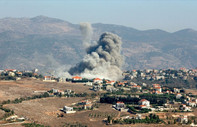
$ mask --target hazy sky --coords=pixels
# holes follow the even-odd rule
[[[171,32],[186,28],[191,28],[197,30],[197,0],[0,0],[0,18],[9,17],[33,17],[41,15],[58,18],[71,22],[76,24],[81,22],[102,23],[123,25],[131,27],[142,30],[153,29],[162,29]]]

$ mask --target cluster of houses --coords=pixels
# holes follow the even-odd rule
[[[6,69],[4,70],[0,70],[0,75],[1,77],[5,77],[10,76],[8,77],[13,77],[17,80],[20,80],[22,76],[25,77],[27,77],[31,75],[31,77],[39,76],[38,75],[37,71],[38,73],[38,69],[36,69],[29,71],[30,70],[21,71],[14,69]]]
[[[71,96],[75,94],[75,92],[70,89],[63,90],[55,89],[54,88],[52,89],[49,91],[48,91],[51,95],[60,96],[67,96],[67,97]]]
[[[127,80],[131,80],[135,78],[141,78],[147,80],[163,80],[167,78],[173,78],[175,79],[180,78],[184,80],[187,80],[188,78],[189,77],[193,79],[197,79],[197,69],[192,69],[180,68],[179,70],[171,69],[166,69],[168,70],[162,69],[158,70],[156,69],[152,69],[138,70],[132,70],[131,72],[127,71],[123,73],[123,74]]]
[[[119,101],[114,105],[112,107],[119,111],[124,112],[130,111],[129,110],[126,106],[124,102]],[[151,108],[150,101],[149,101],[145,99],[141,99],[138,103],[138,107],[141,109],[146,108],[146,109],[150,109]]]

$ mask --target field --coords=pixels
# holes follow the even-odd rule
[[[64,114],[64,117],[57,117],[57,113],[62,113],[58,110],[66,105],[68,106],[72,106],[72,103],[76,103],[81,101],[85,99],[86,98],[65,98],[54,97],[50,98],[45,98],[28,101],[25,101],[19,104],[13,104],[5,105],[5,107],[9,108],[14,110],[17,115],[20,116],[27,117],[29,121],[38,123],[46,125],[49,125],[53,127],[58,127],[63,125],[67,123],[76,123],[76,122],[80,123],[84,125],[99,127],[100,126],[105,126],[103,122],[101,121],[106,118],[107,118],[107,115],[111,115],[117,116],[119,112],[111,108],[111,105],[105,104],[100,104],[99,108],[96,110],[89,110],[79,111],[74,114]]]
[[[63,97],[47,97],[49,98],[44,98],[25,101],[21,103],[15,104],[7,104],[2,107],[7,108],[14,110],[15,114],[20,117],[24,117],[28,119],[24,122],[34,122],[45,125],[48,125],[52,127],[61,127],[61,126],[75,123],[79,123],[83,125],[87,125],[89,127],[100,127],[107,126],[105,122],[108,115],[113,116],[113,118],[116,118],[124,116],[133,115],[127,112],[119,112],[113,109],[111,104],[105,104],[97,103],[98,108],[91,110],[86,110],[78,111],[73,114],[67,114],[63,113],[64,116],[62,117],[58,117],[58,114],[62,114],[60,110],[64,106],[73,106],[74,104],[86,99],[93,101],[97,99],[88,97],[73,97],[69,98]],[[40,80],[33,79],[29,79],[24,79],[16,82],[12,81],[8,82],[0,81],[0,102],[10,99],[11,100],[22,97],[30,97],[37,94],[41,94],[39,92],[47,91],[53,88],[61,90],[71,89],[77,93],[84,93],[82,92],[91,93],[95,93],[90,90],[88,86],[84,86],[84,84],[78,83],[70,83],[44,82]],[[116,127],[122,126],[126,127],[130,126],[139,127],[143,127],[154,126],[152,127],[167,126],[163,124],[164,125],[148,124],[150,125],[145,124],[123,125],[117,124],[115,125],[109,125]],[[0,120],[0,126],[11,127],[21,127],[20,123],[16,123],[3,125]],[[168,116],[172,116],[172,113],[157,113],[162,119]],[[2,118],[5,113],[4,111],[0,110],[0,118]],[[197,116],[197,110],[193,110],[195,111],[189,114]],[[189,92],[197,92],[193,90],[189,90]],[[174,127],[179,125],[167,125]],[[181,113],[177,113],[173,115],[182,114]]]
[[[4,105],[4,108],[8,108],[14,110],[15,114],[19,116],[19,117],[23,117],[28,118],[27,122],[35,122],[40,124],[49,125],[53,127],[57,126],[57,127],[61,126],[65,124],[75,123],[77,122],[85,125],[92,126],[103,126],[106,124],[102,121],[108,116],[106,115],[114,115],[114,116],[118,114],[118,111],[115,110],[111,108],[111,105],[103,104],[99,104],[99,108],[96,109],[98,110],[90,110],[80,111],[74,114],[64,114],[64,117],[57,117],[57,113],[63,113],[59,111],[59,109],[66,105],[67,106],[72,106],[73,103],[76,103],[88,98],[80,97],[74,97],[70,98],[62,97],[50,97],[48,98],[44,98],[26,101],[21,102],[23,103],[14,104],[10,104]],[[11,81],[7,82],[3,81],[0,82],[0,101],[6,100],[10,99],[11,100],[22,97],[31,97],[31,96],[36,94],[40,94],[39,91],[47,91],[53,88],[63,90],[70,89],[76,92],[77,93],[82,93],[84,92],[91,93],[94,91],[89,90],[89,87],[82,85],[84,84],[76,83],[62,83],[44,82],[40,80],[32,79],[23,79],[25,80],[15,81],[17,82]],[[0,110],[0,117],[4,116],[4,111]],[[6,126],[21,126],[17,124],[11,124],[9,125],[3,125]]]
[[[70,83],[66,83],[48,82],[44,82],[40,80],[26,79],[18,81],[0,81],[0,102],[2,102],[4,100],[8,100],[8,99],[12,100],[16,98],[31,96],[33,95],[40,94],[39,91],[47,91],[53,88],[62,90],[69,89],[73,90],[77,93],[85,92],[90,93],[89,87],[82,85],[84,84],[76,83],[74,84]],[[39,92],[34,92],[37,91]]]

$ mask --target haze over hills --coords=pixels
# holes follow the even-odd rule
[[[79,25],[74,24],[58,19],[42,16],[38,16],[33,18],[8,18],[0,19],[0,69],[11,68],[21,69],[20,70],[37,68],[42,71],[47,72],[58,69],[58,70],[67,69],[80,61],[85,54],[85,50],[82,44],[82,38],[79,29]],[[125,58],[124,70],[133,69],[137,69],[154,68],[158,69],[167,68],[181,68],[179,67],[193,68],[197,67],[197,31],[190,29],[186,29],[171,33],[157,29],[147,30],[143,31],[123,26],[97,23],[98,24],[92,24],[94,31],[93,40],[97,40],[102,33],[107,31],[119,35],[122,39],[123,44],[122,47],[122,53]]]

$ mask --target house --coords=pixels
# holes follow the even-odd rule
[[[178,94],[177,92],[176,99],[180,99],[182,96],[179,92]]]
[[[58,91],[58,89],[54,89],[53,87],[52,92],[53,93],[57,93]]]
[[[188,121],[188,116],[186,115],[180,115],[177,120],[179,123],[187,123]]]
[[[158,87],[161,87],[160,84],[153,84],[153,87],[154,89]]]
[[[174,92],[176,93],[180,93],[180,89],[176,88],[174,88]]]
[[[137,89],[140,90],[142,89],[142,87],[138,85],[137,84]]]
[[[107,84],[106,88],[107,91],[114,92],[112,91],[117,91],[117,90],[114,86],[108,85]]]
[[[8,72],[16,72],[16,69],[6,69],[3,71]]]
[[[51,76],[44,76],[44,80],[46,81],[47,80],[51,80]]]
[[[191,107],[189,107],[184,104],[183,103],[180,107],[180,110],[185,111],[191,111]]]
[[[78,76],[75,76],[73,77],[72,78],[73,81],[78,81],[82,80],[82,77]]]
[[[143,108],[145,105],[147,109],[148,108],[150,107],[150,101],[149,101],[145,99],[141,99],[138,103],[140,106],[141,104]],[[144,106],[143,107],[143,105],[144,105]]]
[[[107,80],[106,85],[114,85],[115,83],[115,81],[108,81]]]
[[[56,80],[52,80],[52,77],[50,76],[44,76],[44,80],[42,81],[51,82],[56,82]]]
[[[84,85],[88,86],[92,86],[94,84],[91,82],[86,82],[86,84]]]
[[[97,91],[102,91],[101,87],[102,89],[102,85],[94,85],[92,88],[92,90]]]
[[[8,74],[8,76],[10,76],[14,77],[15,75],[15,73],[11,71],[9,71]]]
[[[87,100],[82,101],[80,104],[84,106],[82,107],[85,109],[91,109],[92,107],[92,102]]]
[[[129,110],[124,107],[126,107],[124,103],[125,102],[120,102],[120,101],[115,104],[117,105],[112,106],[117,110],[123,112],[127,112]]]
[[[65,94],[70,94],[75,92],[70,89],[66,89],[65,92]]]
[[[140,114],[136,114],[135,120],[136,119],[142,119],[142,115]]]
[[[64,91],[60,90],[58,90],[58,94],[60,95],[64,95],[66,93]]]
[[[188,101],[187,104],[188,105],[192,107],[196,107],[197,105],[195,101]]]
[[[17,76],[22,76],[22,72],[16,72]]]
[[[169,94],[172,93],[170,90],[167,90],[165,93]]]
[[[95,83],[102,83],[103,82],[102,79],[98,78],[96,78],[92,81]]]
[[[164,94],[163,93],[159,91],[155,91],[155,94],[162,95],[160,94]]]
[[[141,105],[139,106],[141,109],[146,108],[148,107],[145,105]]]
[[[122,87],[126,85],[122,82],[119,82],[118,85],[120,87]]]
[[[147,87],[147,84],[146,83],[142,83],[142,86]]]
[[[162,88],[159,86],[154,88],[156,92],[157,91],[162,92]]]
[[[61,108],[62,111],[68,114],[77,112],[73,110],[73,107],[64,106],[62,110]]]

